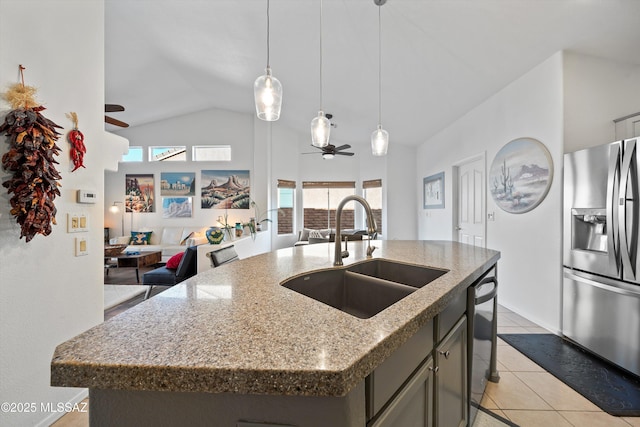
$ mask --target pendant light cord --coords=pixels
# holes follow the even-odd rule
[[[322,74],[323,69],[322,48],[323,50],[322,39],[322,19],[323,5],[322,0],[320,0],[320,110],[322,110],[323,101],[322,97],[323,91],[323,87],[322,83],[323,79],[323,72]]]
[[[266,12],[267,18],[267,38],[266,36],[267,44],[267,68],[271,67],[270,66],[270,21],[269,8],[270,4],[269,0],[267,0],[267,8]]]
[[[381,57],[382,53],[381,46],[381,34],[382,30],[381,25],[381,6],[383,5],[379,5],[379,12],[378,16],[379,24],[379,125],[381,125],[381,90],[382,92],[381,77],[382,73],[381,72],[382,62]]]

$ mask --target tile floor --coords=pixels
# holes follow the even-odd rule
[[[488,383],[482,406],[522,427],[640,427],[640,417],[615,417],[606,413],[516,350],[498,338],[498,368],[501,378],[499,383]],[[499,307],[498,322],[498,333],[549,333],[549,332],[515,313],[503,307]]]
[[[499,383],[489,383],[481,406],[522,427],[640,427],[640,417],[613,417],[604,412],[503,341],[498,338],[498,367],[501,379]],[[498,318],[498,333],[548,333],[548,331],[507,309],[500,306]],[[56,427],[88,427],[88,413],[69,413],[52,425]]]

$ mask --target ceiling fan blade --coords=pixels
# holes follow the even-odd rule
[[[321,154],[323,153],[315,152],[307,152],[303,153],[299,153],[302,154]]]
[[[338,151],[348,149],[352,147],[348,144],[344,144],[344,145],[337,147],[333,148],[336,150],[334,151]]]
[[[121,127],[125,128],[129,127],[129,124],[126,123],[116,119],[110,117],[105,115],[105,121],[106,123]]]
[[[125,109],[123,106],[115,104],[105,104],[105,112],[118,112],[125,111]]]
[[[336,152],[333,154],[338,155],[352,156],[356,153],[350,152]]]

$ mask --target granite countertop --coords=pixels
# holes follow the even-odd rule
[[[446,269],[450,271],[371,318],[359,319],[279,285],[285,279],[308,271],[332,268],[334,244],[319,244],[283,249],[225,265],[199,274],[58,346],[51,362],[51,385],[56,386],[81,387],[101,389],[323,396],[344,396],[422,326],[442,310],[454,296],[465,289],[500,258],[499,252],[446,241],[374,241],[374,257]],[[350,257],[343,260],[345,266],[365,260],[366,242],[349,242]]]

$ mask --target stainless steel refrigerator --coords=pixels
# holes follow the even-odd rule
[[[635,374],[640,376],[640,256],[639,252],[640,210],[640,138],[625,140],[566,154],[564,158],[564,236],[563,253],[564,263],[562,330],[566,337],[594,353]]]

